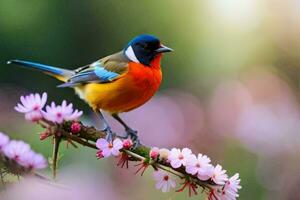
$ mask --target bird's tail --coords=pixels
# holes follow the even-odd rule
[[[69,78],[75,74],[75,72],[74,71],[60,68],[42,64],[28,61],[20,60],[11,60],[6,63],[8,64],[14,64],[22,66],[26,68],[34,69],[45,73],[56,78],[61,81],[66,82]]]

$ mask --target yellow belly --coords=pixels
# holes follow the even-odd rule
[[[149,79],[138,80],[138,85],[137,80],[133,80],[132,76],[124,76],[110,83],[92,83],[77,87],[75,89],[77,93],[83,99],[94,109],[101,109],[111,113],[115,113],[126,112],[136,108],[142,105],[150,99],[154,95],[157,90],[159,86],[160,82],[158,83],[156,79],[149,77]]]

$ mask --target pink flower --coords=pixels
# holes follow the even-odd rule
[[[172,167],[174,168],[178,168],[182,166],[186,166],[187,162],[190,158],[192,154],[191,150],[187,148],[182,149],[182,152],[181,150],[176,148],[172,148],[168,157],[168,161],[169,160]]]
[[[215,183],[220,185],[224,185],[225,183],[228,179],[228,177],[226,173],[226,170],[222,170],[222,166],[218,165],[213,169],[212,177],[211,178]]]
[[[18,163],[24,167],[31,169],[42,169],[46,167],[47,167],[47,162],[43,155],[36,153],[32,150],[27,152],[22,156],[21,156],[18,162]]]
[[[5,156],[18,162],[18,161],[22,159],[22,155],[23,156],[30,151],[30,147],[29,144],[25,143],[22,141],[18,141],[12,140],[3,148],[3,152]]]
[[[149,153],[149,154],[151,158],[152,159],[156,159],[158,157],[159,153],[159,148],[155,147],[152,147]]]
[[[43,118],[41,110],[45,106],[47,99],[47,93],[43,93],[41,97],[38,93],[35,94],[31,94],[24,97],[25,96],[21,96],[20,99],[21,103],[18,103],[16,107],[15,105],[15,110],[22,113],[25,113],[25,119],[29,121],[33,121],[34,122],[39,120]]]
[[[29,121],[36,122],[42,119],[43,117],[40,111],[33,111],[25,114],[25,119]]]
[[[71,103],[67,105],[67,102],[64,100],[61,105],[57,105],[57,107],[53,101],[51,104],[51,106],[46,106],[46,112],[43,112],[43,116],[46,117],[44,118],[55,123],[61,123],[64,121],[70,121],[78,119],[83,113],[82,111],[78,111],[77,108],[74,112],[73,105],[72,103]]]
[[[161,170],[156,170],[158,171],[154,171],[153,174],[154,179],[157,181],[155,186],[157,190],[162,190],[162,192],[168,192],[171,188],[175,188],[176,186],[176,182],[172,179],[170,177],[166,172]]]
[[[236,200],[237,197],[239,197],[238,192],[239,189],[241,189],[240,183],[239,174],[236,174],[230,178],[229,179],[225,184],[223,188],[213,188],[209,193],[208,200]]]
[[[237,172],[235,175],[230,178],[229,179],[225,184],[224,188],[223,189],[222,194],[223,198],[221,199],[227,199],[234,200],[239,196],[238,194],[238,190],[242,188],[240,185],[240,182],[239,175]]]
[[[9,137],[6,135],[0,132],[0,153],[4,147],[5,146],[9,143]]]
[[[130,149],[133,145],[133,143],[131,139],[127,139],[123,140],[123,148],[126,149]]]
[[[101,138],[97,140],[96,145],[98,149],[102,151],[101,154],[102,152],[103,157],[108,157],[112,155],[114,156],[118,156],[120,153],[120,149],[124,148],[123,147],[123,142],[118,138],[116,139],[112,142],[108,142],[108,141],[102,138]]]
[[[198,154],[198,158],[194,155],[193,154],[187,162],[186,168],[186,172],[190,174],[195,175],[197,174],[197,177],[201,180],[205,181],[212,177],[214,167],[210,164],[211,159],[206,156],[207,155]]]

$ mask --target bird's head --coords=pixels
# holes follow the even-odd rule
[[[144,34],[136,37],[132,39],[124,49],[124,53],[127,57],[129,59],[134,62],[140,63],[147,66],[150,66],[150,64],[157,55],[167,52],[169,52],[174,51],[170,48],[165,46],[161,43],[159,39],[154,36],[146,34]]]

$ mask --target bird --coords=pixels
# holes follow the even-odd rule
[[[141,144],[136,130],[133,129],[124,122],[118,114],[128,112],[142,105],[152,98],[159,88],[162,80],[161,61],[163,53],[172,52],[172,49],[164,45],[156,36],[148,34],[142,34],[135,37],[120,51],[102,58],[90,64],[72,70],[34,62],[30,61],[14,59],[7,62],[7,64],[13,64],[40,71],[57,79],[64,82],[57,87],[61,88],[73,88],[76,94],[87,103],[100,118],[104,125],[103,131],[106,133],[106,139],[111,142],[116,135],[111,128],[104,116],[102,112],[107,112],[126,129],[124,138],[131,138],[135,145],[138,146]]]

